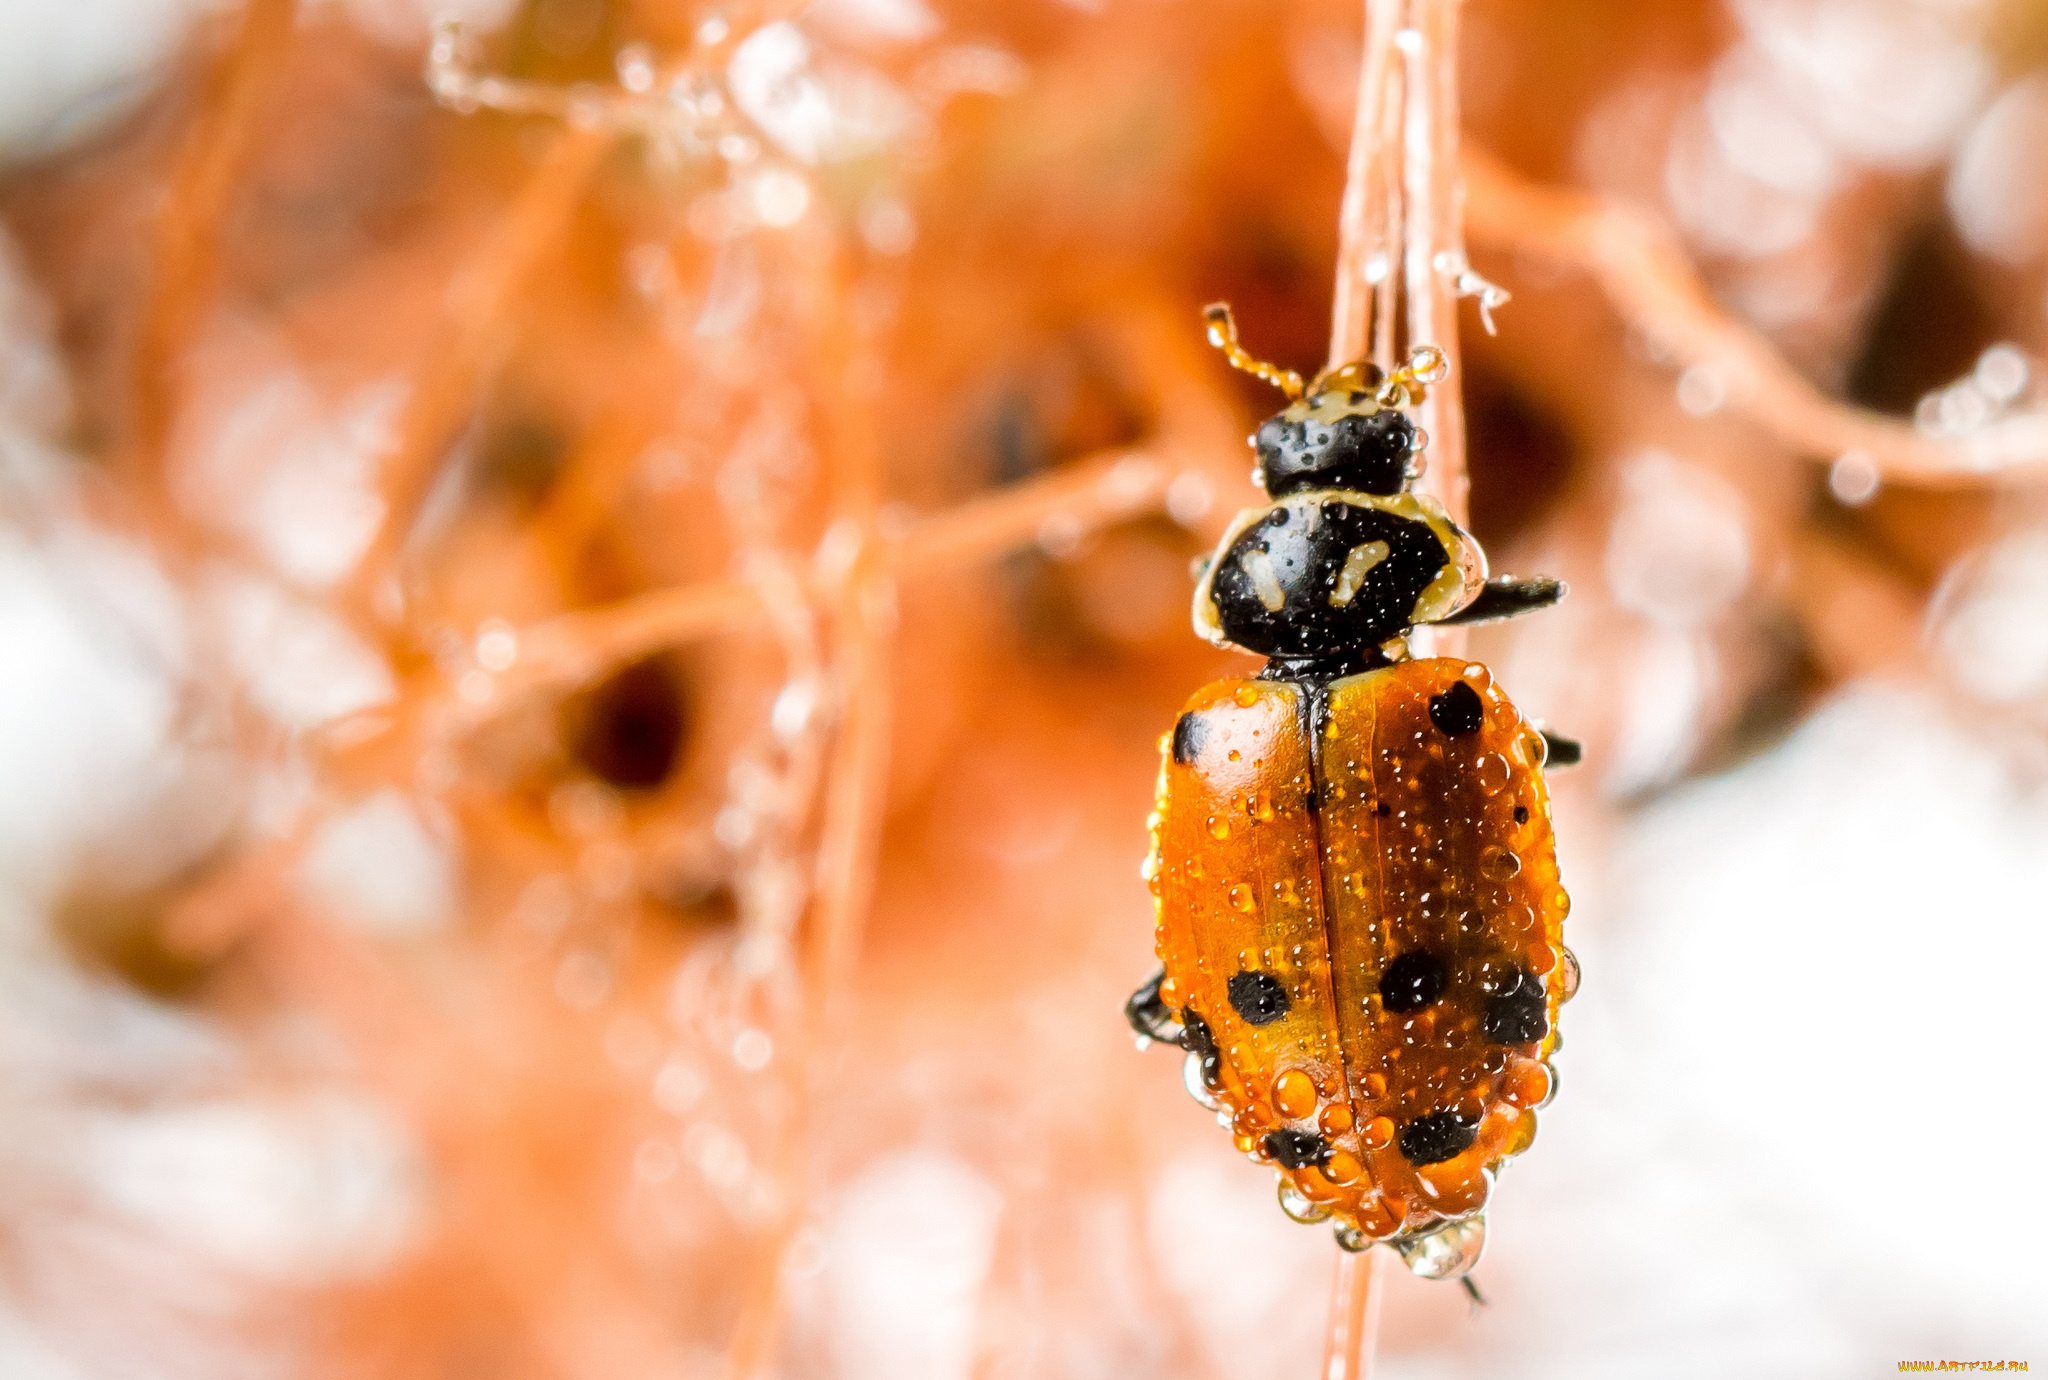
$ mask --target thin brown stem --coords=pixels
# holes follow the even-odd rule
[[[479,378],[502,334],[504,319],[518,289],[546,251],[556,245],[588,179],[614,136],[600,128],[569,125],[560,130],[507,213],[502,224],[450,290],[448,310],[427,351],[395,430],[397,439],[382,460],[381,476],[386,512],[376,543],[361,563],[355,594],[360,601],[373,583],[385,578],[439,469],[447,444],[473,403]]]
[[[1459,0],[1366,0],[1360,81],[1340,219],[1330,368],[1361,358],[1369,344],[1376,364],[1389,373],[1406,354],[1427,345],[1441,352],[1449,372],[1414,409],[1416,423],[1429,437],[1427,469],[1415,489],[1438,498],[1459,522],[1465,518],[1468,488],[1459,367],[1456,270],[1464,261],[1460,207],[1456,43]],[[1339,1254],[1325,1347],[1323,1380],[1356,1380],[1370,1374],[1377,1331],[1379,1250]],[[1418,654],[1456,655],[1463,645],[1456,630],[1418,630],[1411,638]]]
[[[132,459],[147,484],[160,485],[164,453],[176,414],[178,387],[176,375],[218,275],[220,228],[276,74],[289,45],[296,16],[296,0],[248,0],[235,37],[202,90],[198,112],[178,154],[157,223],[152,282],[142,316],[134,371]]]
[[[1384,1252],[1376,1248],[1360,1253],[1344,1252],[1336,1270],[1320,1380],[1369,1380],[1374,1368],[1380,1309],[1384,1290],[1381,1274]]]

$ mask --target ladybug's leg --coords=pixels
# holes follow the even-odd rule
[[[1546,729],[1540,731],[1547,747],[1545,768],[1559,768],[1577,765],[1582,760],[1583,752],[1582,745],[1578,740],[1565,737]]]
[[[1484,1308],[1489,1302],[1469,1273],[1460,1277],[1459,1282],[1470,1300],[1473,1309]]]
[[[1568,587],[1561,581],[1546,577],[1527,579],[1503,577],[1488,581],[1474,600],[1459,612],[1439,621],[1444,625],[1466,625],[1499,621],[1548,608],[1560,602],[1568,594]]]
[[[1124,1007],[1125,1016],[1134,1031],[1142,1038],[1170,1045],[1179,1043],[1182,1028],[1160,995],[1165,975],[1163,967],[1132,995]]]

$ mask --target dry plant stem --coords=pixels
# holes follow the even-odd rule
[[[1456,70],[1458,6],[1462,0],[1406,0],[1406,24],[1395,40],[1405,69],[1401,127],[1403,223],[1402,253],[1408,350],[1427,344],[1440,349],[1450,372],[1415,409],[1415,421],[1429,435],[1428,468],[1415,485],[1418,491],[1435,495],[1459,523],[1467,519],[1468,495],[1456,291],[1446,265],[1464,260],[1458,209],[1459,142]]]
[[[451,288],[448,311],[427,350],[396,428],[396,440],[381,464],[385,517],[376,543],[359,568],[353,602],[362,603],[369,589],[388,576],[392,559],[403,544],[419,506],[437,474],[446,446],[467,413],[508,307],[525,278],[546,250],[556,243],[588,179],[613,136],[600,128],[563,126],[506,215],[500,228]]]
[[[1333,294],[1332,334],[1328,365],[1333,368],[1368,355],[1386,371],[1394,364],[1394,283],[1390,269],[1390,215],[1397,199],[1391,181],[1398,176],[1388,139],[1388,112],[1396,108],[1399,90],[1398,53],[1392,40],[1399,26],[1399,2],[1366,4],[1366,39],[1340,219],[1340,247]]]
[[[151,285],[141,321],[133,385],[132,461],[146,487],[162,488],[164,454],[177,408],[177,369],[212,290],[217,271],[220,227],[275,75],[291,40],[296,14],[295,0],[248,0],[233,43],[212,72],[200,96],[200,108],[178,154],[158,218]]]
[[[1464,160],[1473,236],[1501,249],[1580,269],[1592,275],[1628,322],[1685,366],[1712,369],[1722,377],[1731,406],[1801,454],[1827,460],[1853,451],[1866,457],[1885,481],[1935,489],[1969,488],[2016,477],[2035,483],[2048,476],[2048,410],[2021,414],[1953,438],[1926,435],[1914,427],[1828,398],[1795,371],[1761,334],[1731,318],[1715,301],[1672,232],[1644,213],[1591,193],[1532,184],[1489,156],[1474,152]]]
[[[1428,468],[1415,487],[1440,499],[1457,521],[1466,516],[1467,484],[1458,359],[1456,287],[1443,265],[1463,262],[1455,62],[1458,0],[1366,0],[1364,49],[1342,209],[1329,367],[1334,368],[1370,353],[1385,372],[1419,345],[1440,349],[1450,370],[1415,410],[1417,424],[1429,435]],[[1340,1252],[1325,1343],[1323,1380],[1355,1380],[1371,1371],[1377,1328],[1379,1250]],[[1426,630],[1412,636],[1417,654],[1457,655],[1463,638],[1453,630]]]
[[[1462,522],[1466,507],[1463,418],[1459,397],[1456,288],[1443,266],[1462,261],[1455,57],[1458,0],[1366,0],[1365,47],[1340,220],[1340,244],[1333,299],[1330,368],[1368,357],[1388,373],[1417,346],[1432,345],[1443,351],[1451,373],[1415,410],[1416,422],[1430,437],[1428,469],[1416,487],[1437,497]]]
[[[1358,1253],[1345,1252],[1340,1256],[1334,1282],[1330,1318],[1320,1380],[1368,1380],[1373,1372],[1380,1311],[1384,1290],[1382,1271],[1384,1252],[1376,1249]]]

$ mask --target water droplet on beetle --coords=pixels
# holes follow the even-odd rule
[[[1308,1198],[1289,1179],[1282,1177],[1278,1185],[1278,1198],[1282,1210],[1291,1220],[1304,1224],[1312,1224],[1325,1220],[1329,1215],[1328,1211]]]

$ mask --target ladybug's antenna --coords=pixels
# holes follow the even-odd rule
[[[1228,304],[1211,303],[1202,310],[1208,325],[1208,340],[1221,351],[1234,368],[1258,377],[1283,391],[1291,402],[1300,400],[1306,390],[1304,382],[1298,373],[1257,359],[1242,348],[1233,316]]]
[[[1379,400],[1383,406],[1402,407],[1418,404],[1425,400],[1429,387],[1444,380],[1450,373],[1447,356],[1443,350],[1433,345],[1424,345],[1413,349],[1407,362],[1395,370],[1382,387]]]
[[[1309,383],[1307,390],[1310,394],[1329,392],[1366,393],[1382,408],[1401,408],[1417,405],[1426,399],[1429,388],[1449,376],[1449,362],[1444,351],[1434,345],[1424,345],[1412,351],[1407,362],[1386,377],[1371,361],[1359,360],[1325,371]]]

